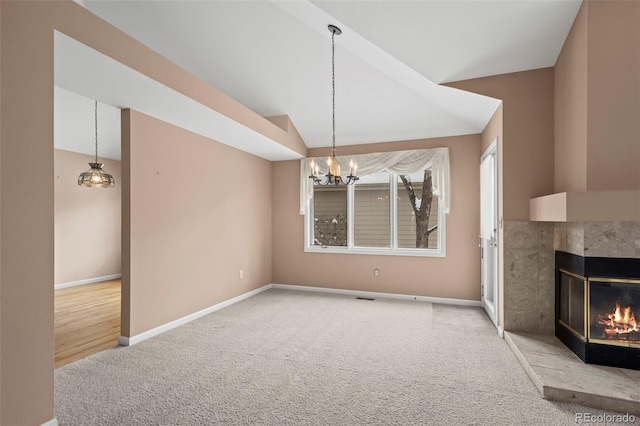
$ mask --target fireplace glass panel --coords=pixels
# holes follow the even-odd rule
[[[640,319],[640,282],[619,280],[595,279],[590,279],[589,283],[590,289],[590,299],[589,338],[591,342],[640,347],[640,322],[636,321]]]
[[[585,330],[585,279],[560,271],[560,321],[584,338],[586,339]]]

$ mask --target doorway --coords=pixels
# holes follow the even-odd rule
[[[481,299],[483,307],[496,327],[498,327],[498,213],[498,159],[497,150],[498,142],[497,137],[481,157],[480,170],[481,220],[480,232],[481,274]]]
[[[54,85],[54,283],[54,314],[55,368],[59,367],[118,344],[121,319],[121,205],[122,201],[120,148],[121,128],[119,109]],[[89,188],[78,185],[79,174],[90,169],[89,163],[96,162],[96,149],[99,163],[104,163],[103,170],[112,175],[116,182],[115,188]]]

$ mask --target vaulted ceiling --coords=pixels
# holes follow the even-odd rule
[[[344,33],[336,38],[336,142],[341,145],[480,133],[499,104],[498,100],[443,86],[440,83],[553,66],[579,9],[581,0],[443,1],[265,1],[77,1],[90,11],[263,116],[289,115],[308,147],[322,147],[331,145],[331,34],[327,29],[328,24],[338,25]],[[82,93],[83,89],[73,87],[73,77],[56,79],[56,84],[70,91],[97,98],[99,93]],[[124,107],[117,99],[104,99],[113,106]]]

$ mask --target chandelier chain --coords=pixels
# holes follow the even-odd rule
[[[98,108],[97,101],[95,101],[95,163],[98,163]]]
[[[336,128],[335,119],[335,40],[335,32],[332,31],[332,147],[335,152],[335,132]]]

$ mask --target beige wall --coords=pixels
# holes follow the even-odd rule
[[[122,122],[131,127],[123,133],[123,162],[127,162],[130,196],[124,202],[124,215],[129,215],[130,238],[127,242],[130,252],[130,270],[123,277],[123,292],[129,292],[130,315],[128,324],[122,326],[132,336],[271,283],[271,164],[267,161],[134,111],[126,110]],[[239,270],[244,271],[244,279],[239,278]]]
[[[587,1],[583,3],[555,66],[555,106],[556,162],[555,191],[579,191],[640,189],[640,63],[640,1]]]
[[[54,357],[53,319],[54,299],[54,214],[53,95],[53,50],[51,26],[42,23],[48,16],[38,16],[38,6],[27,2],[11,2],[1,1],[0,6],[0,38],[2,57],[0,74],[2,91],[0,95],[0,152],[0,177],[2,202],[0,206],[0,333],[1,341],[0,372],[0,425],[38,425],[53,418],[53,379]]]
[[[93,162],[95,157],[56,149],[54,153],[55,191],[55,285],[121,273],[121,181],[120,161],[98,159],[105,164],[104,169],[114,177],[117,185],[113,188],[85,188],[77,185],[78,174],[89,169],[88,163]]]
[[[450,148],[452,198],[451,212],[447,217],[447,258],[434,258],[391,256],[304,253],[303,216],[299,216],[299,161],[276,162],[272,163],[273,179],[273,212],[272,229],[273,283],[303,285],[345,289],[476,300],[480,300],[480,266],[478,246],[479,222],[479,164],[481,144],[480,134],[467,136],[340,147],[338,152],[343,155],[399,149],[416,149],[446,146]],[[327,149],[309,149],[309,156],[322,156],[328,153]],[[380,268],[380,277],[373,277],[373,268]]]
[[[587,161],[587,48],[588,9],[586,1],[582,5],[554,68],[555,87],[554,104],[555,125],[554,130],[555,145],[554,150],[555,159],[554,170],[554,192],[579,191],[586,191]]]
[[[588,140],[587,157],[587,190],[603,190],[640,189],[640,177],[638,166],[640,162],[640,1],[588,1],[588,70],[587,79],[588,91],[587,136]]]
[[[500,99],[503,101],[503,170],[504,184],[503,199],[504,203],[503,210],[505,220],[528,220],[529,212],[529,199],[549,194],[553,191],[554,174],[554,76],[553,67],[536,70],[500,75],[451,83],[450,86]]]
[[[54,196],[53,109],[54,30],[58,30],[125,65],[295,150],[302,148],[294,133],[289,133],[220,92],[95,16],[73,1],[0,1],[0,49],[3,53],[0,68],[0,120],[2,124],[0,131],[0,175],[2,202],[0,206],[0,378],[0,425],[41,424],[53,418],[53,384],[54,352],[53,323],[54,239]],[[123,294],[123,303],[136,304],[140,301],[128,300]],[[230,294],[241,291],[242,286],[236,289],[224,289]],[[130,264],[123,259],[123,267]]]

